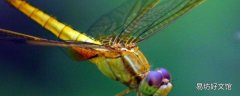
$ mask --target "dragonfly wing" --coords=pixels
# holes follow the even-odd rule
[[[201,4],[204,0],[162,0],[162,2],[160,3],[154,8],[146,14],[142,20],[141,24],[132,32],[132,36],[137,39],[133,42],[139,42],[151,36],[155,33],[160,31],[168,25],[179,17],[183,15],[189,11],[193,8]]]
[[[50,40],[34,36],[29,35],[16,32],[9,30],[4,29],[0,29],[0,40],[3,41],[9,41],[15,43],[13,42],[18,43],[24,43],[38,45],[48,46],[65,47],[73,47],[90,48],[103,48],[103,49],[107,47],[100,45],[92,43],[86,42],[84,42],[80,41],[82,42],[77,41],[79,42],[73,41],[60,41]]]
[[[127,0],[127,2],[122,5],[111,12],[103,16],[93,25],[89,28],[88,33],[95,34],[95,37],[99,37],[100,41],[103,41],[106,37],[110,37],[111,39],[116,40],[117,39],[122,40],[122,43],[130,43],[129,40],[132,42],[136,43],[141,41],[148,37],[152,34],[157,32],[173,21],[178,17],[182,15],[194,7],[200,4],[200,3],[205,0]],[[102,39],[101,38],[101,37],[105,37]],[[112,41],[115,42],[117,41]]]
[[[121,34],[124,30],[125,32],[126,27],[130,25],[134,25],[131,23],[134,23],[135,19],[145,12],[147,8],[148,8],[150,4],[155,3],[160,0],[128,0],[120,6],[108,13],[102,16],[88,29],[87,33],[88,33],[94,37],[96,38],[97,37],[99,38],[107,36],[113,36]]]
[[[116,30],[124,29],[122,28],[131,21],[137,14],[133,14],[140,10],[141,7],[140,6],[138,3],[140,3],[141,0],[128,0],[128,1],[110,12],[102,16],[91,26],[90,27],[87,31],[87,33],[95,37],[108,36],[116,35],[119,33]]]
[[[10,30],[2,29],[0,27],[0,43],[2,42],[9,41],[13,43],[22,44],[29,44],[47,46],[53,46],[67,48],[68,52],[70,52],[71,50],[71,54],[68,54],[74,57],[75,59],[80,60],[84,60],[92,58],[100,54],[102,55],[105,54],[111,54],[112,57],[117,57],[119,54],[109,47],[101,45],[100,45],[93,43],[78,41],[60,41],[50,40],[42,38],[29,35],[16,32]],[[69,50],[70,48],[70,51]]]

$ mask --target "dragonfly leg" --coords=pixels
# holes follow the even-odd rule
[[[115,95],[118,96],[125,96],[130,93],[131,89],[128,88],[126,89],[121,92]]]
[[[136,96],[143,96],[143,94],[139,92],[137,92]]]

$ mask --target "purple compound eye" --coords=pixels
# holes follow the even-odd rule
[[[163,79],[167,79],[170,80],[171,78],[169,73],[165,68],[161,68],[157,71],[162,74],[163,78]]]
[[[147,96],[152,96],[157,90],[161,85],[163,82],[162,83],[163,77],[163,75],[159,72],[157,70],[155,71],[150,71],[147,75],[141,82],[139,88],[142,93]]]
[[[166,69],[162,68],[160,68],[160,69],[152,71],[149,72],[146,76],[141,82],[139,88],[140,90],[144,95],[151,96],[156,92],[158,88],[164,84],[167,84],[170,79],[170,75]]]
[[[153,86],[158,87],[160,86],[162,82],[163,76],[160,72],[156,71],[150,71],[147,76],[146,79],[147,83],[148,81],[149,86]]]

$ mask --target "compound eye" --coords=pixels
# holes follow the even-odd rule
[[[163,82],[168,83],[168,82],[171,78],[170,74],[165,68],[161,68],[156,71],[162,74],[161,75],[163,76]]]
[[[149,86],[159,87],[161,85],[163,78],[163,76],[160,72],[156,71],[150,71],[146,78],[146,82],[147,82]]]
[[[170,79],[170,75],[166,69],[162,68],[159,69],[154,71],[150,71],[147,75],[141,82],[139,87],[141,92],[145,95],[153,95],[159,88],[161,86],[168,83]]]
[[[162,74],[160,72],[156,71],[150,71],[147,75],[141,82],[139,88],[141,92],[142,93],[147,96],[150,96],[154,94],[158,89],[163,82],[162,83],[163,78]]]

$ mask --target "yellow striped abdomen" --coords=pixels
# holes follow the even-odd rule
[[[45,28],[50,31],[59,38],[63,40],[83,41],[87,42],[96,43],[94,44],[99,44],[101,43],[97,41],[92,38],[89,37],[84,34],[81,33],[62,23],[57,20],[51,16],[50,16],[42,11],[34,7],[29,4],[24,0],[8,0],[9,3],[25,14],[32,19]]]

